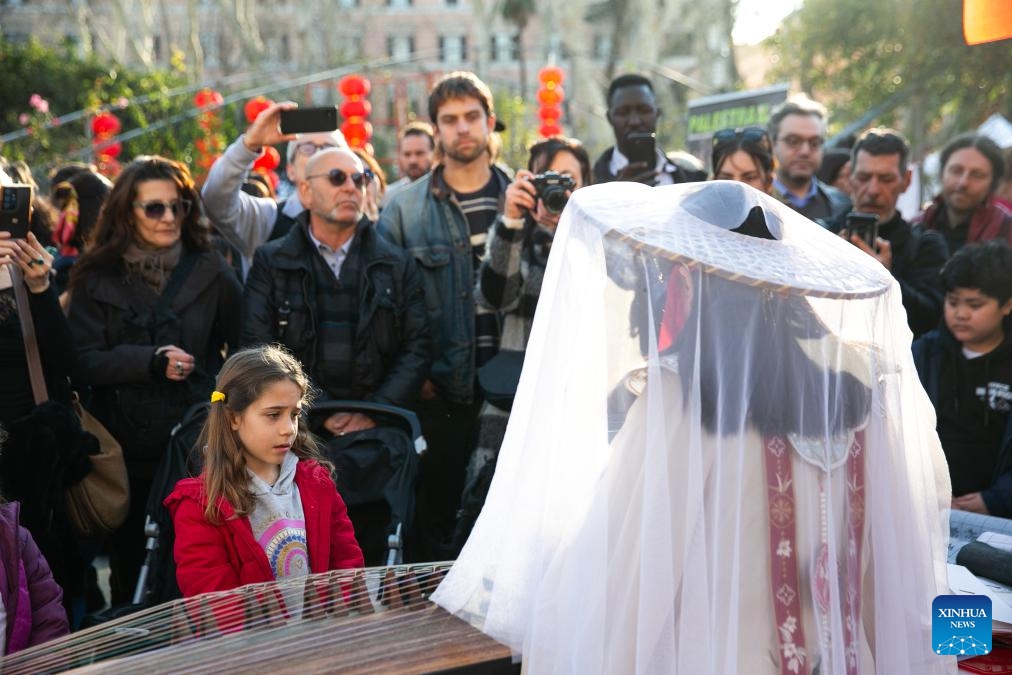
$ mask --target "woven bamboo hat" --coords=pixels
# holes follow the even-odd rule
[[[701,265],[704,271],[734,281],[777,291],[816,297],[845,298],[873,297],[884,293],[894,281],[891,275],[877,260],[772,197],[745,184],[731,181],[711,181],[658,187],[624,181],[596,185],[574,192],[567,209],[574,209],[573,216],[602,229],[607,237],[619,239],[647,252],[694,267]]]

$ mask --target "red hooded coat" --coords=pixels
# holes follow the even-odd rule
[[[201,478],[188,478],[180,481],[164,503],[172,515],[175,533],[174,555],[177,567],[177,581],[183,596],[231,589],[251,583],[275,581],[274,573],[262,548],[255,540],[248,516],[237,518],[231,505],[222,499],[219,504],[223,522],[214,525],[203,516],[207,501]],[[363,566],[364,560],[345,507],[327,470],[312,460],[302,460],[297,464],[295,477],[304,510],[311,573]]]

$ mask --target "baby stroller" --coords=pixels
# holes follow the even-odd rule
[[[377,423],[375,428],[326,439],[323,443],[324,455],[335,465],[338,490],[346,504],[367,565],[395,565],[403,562],[403,535],[410,525],[414,510],[414,496],[420,456],[427,450],[417,417],[412,411],[381,403],[336,400],[316,402],[309,413],[310,428],[316,431],[322,429],[324,419],[337,412],[364,412]]]
[[[309,414],[310,429],[316,429],[325,416],[341,411],[364,412],[377,421],[378,428],[342,437],[341,443],[322,442],[324,453],[337,469],[339,491],[347,504],[360,542],[374,535],[366,526],[360,534],[355,512],[373,515],[377,501],[389,511],[389,521],[380,533],[385,539],[385,559],[372,561],[376,564],[399,565],[403,560],[403,534],[413,515],[414,486],[419,454],[425,452],[426,444],[416,415],[408,410],[384,404],[355,401],[325,401],[314,405]],[[133,607],[151,606],[180,597],[173,555],[174,534],[171,517],[163,502],[181,478],[199,475],[202,467],[202,454],[196,443],[209,411],[211,403],[199,403],[191,407],[172,431],[166,452],[158,469],[146,509],[146,558],[139,577],[133,600]]]

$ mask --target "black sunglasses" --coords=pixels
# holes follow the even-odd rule
[[[171,210],[173,217],[178,217],[181,211],[183,216],[188,215],[192,206],[192,200],[183,199],[182,200],[167,202],[156,200],[143,202],[139,201],[134,203],[134,206],[142,209],[146,217],[152,219],[162,219],[167,209]]]
[[[762,144],[768,148],[770,146],[768,133],[765,128],[754,126],[740,128],[727,128],[716,131],[712,137],[712,145],[715,147],[741,138],[744,142],[752,144]]]
[[[323,177],[327,178],[331,185],[335,187],[339,187],[343,185],[349,177],[356,188],[362,188],[364,184],[372,180],[373,174],[371,170],[366,169],[362,172],[358,172],[348,173],[340,169],[332,169],[326,173],[308,175],[304,178],[308,179]]]

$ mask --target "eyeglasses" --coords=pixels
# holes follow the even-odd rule
[[[761,127],[753,126],[741,128],[727,128],[716,131],[712,137],[712,146],[716,146],[736,140],[740,137],[745,143],[759,144],[765,142],[764,144],[768,149],[769,143],[769,139],[767,131]]]
[[[312,156],[317,152],[322,150],[339,147],[333,143],[317,144],[311,141],[305,141],[297,144],[296,149],[297,152],[305,156]]]
[[[188,215],[192,206],[192,200],[183,199],[167,202],[156,200],[141,202],[142,201],[134,202],[134,207],[141,208],[148,219],[163,219],[167,209],[171,211],[174,218],[179,216],[181,211],[183,216]]]
[[[326,173],[308,175],[304,177],[308,180],[314,178],[323,177],[327,178],[331,185],[335,187],[341,187],[349,177],[356,188],[361,188],[368,182],[372,180],[373,174],[371,170],[367,169],[361,172],[348,173],[340,169],[332,169]]]
[[[789,135],[778,139],[784,143],[789,148],[793,150],[799,149],[803,145],[807,143],[812,150],[818,150],[824,145],[824,139],[819,136],[807,137],[809,138],[793,135]]]

